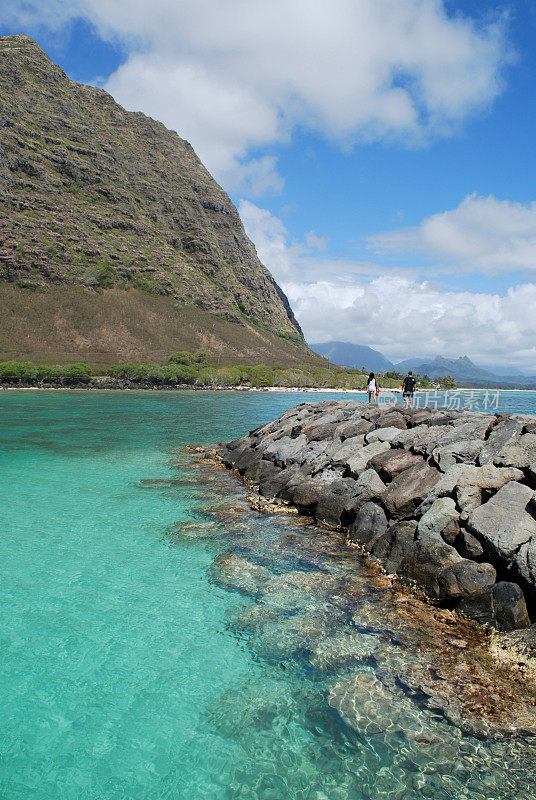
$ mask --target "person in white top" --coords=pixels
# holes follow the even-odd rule
[[[375,377],[374,373],[371,372],[369,375],[367,384],[368,398],[369,403],[377,403],[377,389]]]

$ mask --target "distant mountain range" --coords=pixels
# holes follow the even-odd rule
[[[378,372],[394,371],[405,373],[410,370],[421,375],[427,375],[431,380],[451,375],[459,385],[478,388],[512,387],[529,388],[536,387],[536,376],[524,375],[516,368],[497,367],[495,371],[477,366],[466,355],[453,360],[439,355],[432,359],[418,358],[410,358],[396,363],[392,362],[381,353],[369,347],[345,342],[330,341],[311,345],[312,349],[326,357],[335,364]]]
[[[364,366],[367,370],[372,371],[383,372],[394,369],[393,364],[379,352],[367,346],[358,345],[346,342],[331,341],[328,342],[310,345],[313,350],[329,359],[332,363],[347,367],[360,369]]]

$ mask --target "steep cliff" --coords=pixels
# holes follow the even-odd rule
[[[189,144],[160,123],[140,113],[125,112],[104,90],[72,82],[29,36],[0,37],[0,292],[5,311],[9,312],[12,292],[1,291],[7,282],[28,294],[70,287],[61,297],[91,295],[96,310],[111,305],[103,302],[103,295],[114,290],[116,310],[126,290],[142,299],[151,293],[168,299],[167,307],[193,306],[231,323],[237,358],[261,337],[267,354],[273,334],[284,339],[290,358],[314,358],[306,348],[301,332],[282,290],[259,260],[231,200],[209,174]],[[13,355],[20,349],[16,340],[9,340],[0,341],[0,351]],[[116,358],[129,345],[118,334]],[[177,314],[177,347],[181,342],[181,314]],[[69,318],[69,306],[60,309],[60,316]],[[28,302],[29,310],[43,303]],[[57,339],[53,323],[51,337]],[[58,338],[56,351],[63,346]]]

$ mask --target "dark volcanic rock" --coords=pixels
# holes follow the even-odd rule
[[[372,469],[366,469],[355,482],[355,493],[345,508],[347,518],[352,518],[361,506],[365,503],[372,500],[377,500],[381,497],[385,490],[386,486],[376,472]]]
[[[346,507],[351,504],[352,499],[355,494],[355,481],[348,479],[340,479],[333,482],[325,492],[319,501],[316,510],[316,516],[319,521],[335,526],[341,525],[341,517]]]
[[[425,589],[430,596],[439,600],[456,600],[483,590],[494,584],[496,577],[496,572],[492,565],[484,563],[477,563],[461,557],[455,549],[444,543],[435,542],[429,539],[415,541],[413,547],[400,563],[398,569],[399,574]]]
[[[383,567],[390,574],[397,572],[402,561],[411,551],[413,547],[418,523],[414,520],[401,520],[388,528],[383,535],[376,537],[371,547],[371,554]]]
[[[355,455],[348,459],[347,464],[348,470],[355,478],[365,469],[372,458],[377,455],[390,449],[390,445],[386,442],[375,442],[361,448]]]
[[[511,443],[521,433],[523,426],[521,422],[512,419],[500,420],[492,430],[479,455],[478,462],[481,465],[493,463],[495,459],[504,446]]]
[[[383,509],[375,503],[367,502],[359,509],[355,520],[351,526],[349,532],[349,539],[353,542],[365,546],[369,546],[379,537],[384,534],[387,528],[387,518]]]
[[[480,559],[484,554],[484,550],[481,543],[472,534],[467,531],[462,531],[459,535],[456,545],[459,553],[465,558],[474,559]],[[445,538],[444,534],[442,533],[443,538]]]
[[[501,631],[508,631],[530,627],[530,620],[522,590],[516,583],[502,581],[497,583],[482,593],[470,595],[461,601],[458,608],[470,617],[483,624],[487,624]]]
[[[399,449],[391,449],[372,458],[370,462],[370,467],[378,472],[379,476],[384,480],[390,481],[405,470],[423,463],[422,456],[413,454],[407,450]]]
[[[349,401],[325,401],[315,404],[303,404],[286,412],[281,418],[220,449],[224,462],[245,474],[265,496],[294,504],[301,511],[316,517],[317,521],[348,531],[348,542],[360,545],[379,565],[423,589],[431,598],[451,608],[463,601],[464,611],[503,630],[529,624],[524,597],[536,602],[536,435],[528,431],[533,418],[501,417],[470,412],[383,409]],[[519,582],[497,581],[497,574]],[[245,582],[256,586],[250,575]]]
[[[500,450],[494,458],[494,463],[501,466],[511,466],[519,468],[527,468],[536,461],[536,434],[530,433],[525,433],[505,444]]]
[[[439,479],[440,473],[434,468],[423,462],[407,469],[396,477],[388,487],[382,498],[383,505],[394,519],[412,515],[416,509],[432,489]]]
[[[395,411],[391,411],[386,414],[379,419],[378,423],[378,427],[381,428],[392,427],[402,429],[407,429],[407,421],[401,413]]]
[[[337,432],[341,439],[346,439],[357,436],[366,434],[374,428],[373,423],[360,418],[355,421],[349,420],[338,427]]]
[[[508,482],[488,502],[473,511],[469,517],[468,528],[478,538],[490,560],[514,571],[531,587],[532,594],[536,597],[536,522],[531,507],[533,492],[531,488],[516,482]]]

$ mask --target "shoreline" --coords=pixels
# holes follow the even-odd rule
[[[367,393],[366,389],[353,389],[342,387],[337,388],[317,387],[282,387],[278,386],[260,387],[246,385],[228,386],[193,386],[188,384],[172,386],[151,386],[89,385],[67,386],[24,386],[13,384],[0,384],[0,391],[38,391],[55,392],[106,391],[181,392],[188,391],[192,392],[225,391],[263,393],[319,393],[358,394],[366,397]],[[434,395],[467,392],[536,393],[536,388],[481,388],[457,387],[453,389],[419,389],[415,391],[416,396],[429,394]],[[382,394],[402,394],[402,389],[400,388],[384,389]],[[382,402],[372,405],[382,406]]]
[[[454,724],[490,736],[520,736],[536,734],[534,669],[536,664],[536,578],[526,573],[522,561],[508,564],[495,542],[501,530],[499,498],[508,505],[513,520],[536,532],[525,505],[533,492],[531,476],[517,450],[509,454],[514,433],[518,450],[528,453],[535,437],[536,415],[498,416],[473,412],[358,408],[351,402],[324,401],[303,403],[234,441],[211,448],[188,446],[185,451],[197,455],[201,463],[225,469],[242,481],[250,507],[257,512],[297,514],[319,530],[333,530],[367,567],[386,581],[385,588],[416,599],[452,626],[469,624],[486,636],[487,650],[456,652],[446,668],[433,675],[434,655],[424,666],[422,680],[411,664],[408,684],[434,698],[447,717],[453,707],[461,710]],[[515,713],[492,703],[488,712],[485,708],[487,693],[504,682],[515,693]],[[245,555],[224,576],[238,590],[242,579],[259,567]],[[467,655],[472,663],[465,682],[460,682],[460,666]],[[527,694],[518,693],[520,678],[530,678]],[[423,630],[423,643],[432,630]],[[501,465],[505,462],[519,463],[518,467]]]

